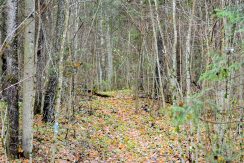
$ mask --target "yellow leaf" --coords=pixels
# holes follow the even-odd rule
[[[18,153],[23,153],[23,150],[19,145],[18,149]]]
[[[225,161],[224,157],[222,156],[218,156],[218,158],[217,162],[220,163],[224,163]]]

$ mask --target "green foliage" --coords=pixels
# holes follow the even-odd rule
[[[240,23],[244,22],[244,18],[243,13],[244,10],[242,5],[240,6],[231,6],[224,9],[215,9],[214,13],[215,13],[214,15],[219,18],[222,19],[222,18],[226,18],[227,22],[226,26],[224,27],[227,29],[232,30],[232,32],[230,32],[231,35],[232,33],[233,32],[243,32],[244,28],[242,27],[237,31],[233,31],[233,29],[234,29],[236,24],[239,23]]]
[[[173,119],[173,123],[178,127],[190,121],[192,121],[196,124],[198,123],[200,115],[201,115],[202,110],[206,104],[206,103],[203,102],[202,97],[204,96],[205,92],[204,90],[203,92],[197,93],[193,95],[187,99],[186,100],[188,104],[189,105],[178,106],[176,105],[172,106],[172,114],[171,112]],[[179,129],[180,128],[176,129],[179,130]]]
[[[227,18],[228,22],[232,24],[239,23],[244,21],[244,17],[242,11],[243,13],[242,9],[236,6],[235,7],[231,7],[221,10],[223,9],[216,9],[215,12],[217,17],[220,18]]]
[[[200,114],[203,110],[206,105],[215,110],[216,110],[216,105],[213,101],[212,103],[210,98],[207,102],[206,99],[203,103],[203,98],[209,90],[205,89],[207,90],[203,90],[199,93],[196,93],[192,95],[189,99],[186,99],[185,103],[189,105],[179,106],[173,106],[172,112],[172,116],[174,121],[174,124],[177,126],[182,125],[192,120],[195,124],[199,122]],[[215,81],[213,82],[225,81],[231,76],[229,75],[234,73],[234,72],[239,70],[241,66],[241,63],[228,63],[228,55],[222,55],[215,53],[211,53],[210,57],[212,61],[212,63],[207,66],[207,70],[200,76],[200,81]]]
[[[235,71],[239,70],[240,66],[241,68],[241,63],[233,63],[229,64],[228,61],[228,55],[221,55],[216,53],[212,53],[210,56],[211,60],[212,58],[212,63],[207,66],[207,70],[200,76],[200,81],[205,81],[203,80],[210,81],[223,81],[227,79],[230,75],[232,73]]]
[[[173,112],[172,112],[175,125],[179,126],[180,125],[184,124],[186,120],[186,116],[187,112],[185,107],[175,106],[173,106]]]

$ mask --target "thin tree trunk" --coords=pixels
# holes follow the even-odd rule
[[[63,86],[63,82],[64,74],[63,76],[64,70],[64,63],[65,45],[67,32],[68,28],[69,16],[69,0],[65,0],[64,4],[65,6],[65,13],[64,24],[64,28],[62,36],[60,49],[59,53],[58,70],[58,79],[56,96],[55,103],[55,116],[54,133],[54,141],[55,141],[52,153],[52,162],[54,163],[55,159],[56,147],[57,140],[56,140],[58,132],[59,120],[60,111],[61,105],[62,91]]]
[[[240,80],[239,78],[240,82],[240,87],[239,98],[241,102],[244,98],[244,75],[243,74],[244,70],[244,66],[241,66],[239,74],[240,74]],[[244,37],[242,33],[240,35],[240,41],[241,39],[240,43],[243,43]],[[241,54],[240,59],[242,62],[244,59],[244,58]],[[238,28],[241,29],[241,27]],[[241,105],[243,104],[241,103],[240,103]]]
[[[171,66],[172,63],[169,58],[169,55],[167,55],[166,42],[165,40],[164,42],[164,34],[161,25],[160,21],[160,17],[158,7],[158,1],[156,0],[154,0],[155,9],[156,13],[156,18],[158,26],[159,31],[159,35],[158,40],[159,38],[158,44],[160,41],[162,45],[159,44],[158,46],[159,48],[158,53],[159,51],[159,60],[163,62],[160,62],[160,65],[163,73],[161,74],[163,78],[162,81],[162,83],[164,91],[164,97],[166,102],[171,103],[172,103],[172,98],[174,93],[175,95],[177,91],[176,88],[173,92],[175,82],[174,77],[172,73]],[[167,29],[166,27],[165,33],[167,33]]]
[[[191,64],[190,66],[191,60],[190,62],[191,56],[191,42],[192,26],[193,18],[195,10],[195,4],[196,0],[193,0],[192,10],[191,13],[189,23],[188,23],[189,25],[187,34],[186,43],[185,57],[186,61],[185,60],[186,64],[186,94],[188,99],[191,93],[191,69],[190,71]]]
[[[27,24],[24,31],[24,70],[23,68],[24,73],[24,75],[23,73],[24,79],[28,78],[23,84],[23,131],[22,144],[24,152],[25,157],[30,158],[32,157],[33,139],[33,113],[34,109],[35,93],[35,66],[36,68],[35,61],[36,57],[35,56],[35,19],[34,21],[35,13],[35,5],[34,1],[30,0],[25,0],[25,14],[26,18],[29,14],[30,15],[27,19]]]
[[[64,26],[64,0],[59,0],[58,3],[57,19],[56,26],[55,42],[53,55],[52,55],[54,63],[53,67],[49,69],[49,77],[47,87],[45,94],[44,100],[43,115],[43,121],[46,122],[53,122],[54,120],[54,111],[55,113],[54,107],[55,95],[57,87],[58,79],[57,74],[57,70],[56,70],[58,65],[57,62],[59,58],[57,54],[60,52],[60,43],[62,39],[63,32]]]
[[[190,14],[191,14],[190,17],[188,29],[186,41],[185,58],[186,77],[186,102],[189,107],[191,105],[189,99],[189,98],[191,94],[191,59],[191,38],[192,30],[193,18],[195,10],[195,6],[196,0],[193,0],[192,4],[192,8]],[[192,121],[189,121],[190,128],[190,132],[189,137],[190,135],[190,141],[187,148],[188,148],[189,156],[190,161],[193,161],[194,159],[193,152],[189,150],[190,148],[194,146],[193,133],[193,128]]]
[[[107,72],[107,77],[108,83],[110,88],[109,88],[110,90],[112,85],[113,69],[113,58],[112,49],[111,34],[110,24],[110,20],[108,16],[109,15],[106,15],[107,19],[106,17],[106,25],[107,29],[106,34],[106,38],[107,54],[107,59],[108,63]]]
[[[74,17],[74,26],[75,24],[74,31],[74,55],[70,54],[72,55],[71,58],[72,63],[77,62],[78,62],[78,42],[78,33],[77,35],[79,28],[79,16],[80,10],[79,3],[77,3],[74,7],[75,12]],[[80,68],[78,67],[74,70],[76,71],[72,73],[70,81],[70,104],[71,104],[69,108],[71,113],[73,117],[75,113],[75,102],[76,94],[75,83],[77,83],[76,79],[75,78],[77,72],[77,68]]]
[[[157,34],[155,24],[152,8],[151,4],[151,0],[148,0],[150,8],[150,15],[152,23],[153,31],[154,40],[154,44],[156,55],[155,53],[156,57],[156,81],[158,81],[159,88],[159,92],[162,97],[162,102],[164,108],[165,106],[165,100],[163,88],[162,79],[161,72],[162,72],[161,70],[159,58],[158,43]],[[156,85],[157,87],[157,84]]]
[[[17,0],[7,0],[6,3],[6,39],[9,45],[10,46],[6,48],[5,52],[6,60],[7,74],[5,78],[8,89],[7,88],[6,92],[8,107],[8,127],[6,151],[9,159],[14,159],[18,158],[18,154],[19,140],[18,138],[19,134],[19,117],[18,96],[18,85],[12,85],[18,82],[18,69],[17,40],[15,37],[16,34],[15,29],[17,26],[17,19],[16,21],[17,15]]]
[[[172,85],[173,102],[174,106],[176,104],[177,92],[178,91],[177,88],[177,82],[178,84],[177,79],[177,50],[176,52],[177,46],[177,35],[176,18],[176,1],[174,0],[172,2],[173,10],[173,14],[172,12],[173,18],[173,23],[174,37],[172,51],[172,59],[173,63],[172,70],[172,75],[171,79]]]
[[[43,89],[44,88],[43,83],[44,83],[43,76],[44,75],[43,73],[45,66],[46,60],[45,60],[46,58],[44,41],[44,28],[42,20],[44,20],[44,13],[42,13],[41,8],[44,8],[44,1],[40,0],[38,0],[36,6],[38,9],[38,19],[36,25],[36,34],[35,45],[37,61],[36,70],[36,94],[35,99],[34,114],[41,114],[42,110]]]
[[[100,89],[104,90],[102,89],[104,89],[103,86],[104,75],[103,71],[104,73],[103,69],[104,65],[103,67],[104,63],[104,41],[105,43],[104,39],[103,24],[103,20],[102,13],[99,21],[99,25],[98,29],[99,27],[100,43],[100,50],[98,67],[99,71],[99,85]]]
[[[3,66],[3,58],[1,54],[3,53],[0,51],[0,88],[2,88],[2,82],[3,68],[2,70]],[[3,36],[3,30],[4,29],[0,28],[0,46],[2,46]],[[4,25],[3,23],[3,19],[1,11],[0,13],[0,27]],[[1,98],[3,96],[1,95],[0,95]]]
[[[131,42],[131,33],[129,30],[128,34],[128,38],[127,49],[126,53],[127,53],[126,61],[126,65],[127,65],[125,69],[126,69],[126,87],[129,88],[130,88],[130,72],[129,74],[130,70],[130,62],[129,57],[131,52],[130,49],[131,44],[130,46]]]

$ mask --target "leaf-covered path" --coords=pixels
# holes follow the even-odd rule
[[[71,118],[71,112],[64,103],[59,121],[59,127],[57,140],[57,151],[55,157],[56,162],[60,163],[77,162],[129,162],[133,163],[140,162],[160,162],[179,161],[179,154],[177,146],[178,139],[177,133],[171,123],[167,109],[169,108],[158,110],[157,102],[147,99],[133,99],[131,92],[123,91],[110,93],[114,96],[109,98],[93,97],[92,100],[84,100],[84,98],[77,98],[80,104],[76,105],[75,117]],[[53,124],[46,124],[42,122],[42,115],[36,115],[34,125],[34,142],[33,162],[50,162],[52,157],[53,137]],[[4,162],[7,160],[2,146],[0,149],[1,154],[0,161]],[[22,159],[21,157],[20,162],[29,162]],[[20,147],[19,151],[21,155],[22,150]]]
[[[129,162],[166,162],[170,160],[178,160],[177,151],[175,151],[176,139],[176,133],[171,125],[171,123],[168,115],[164,113],[156,116],[155,115],[157,107],[151,100],[132,99],[134,98],[130,96],[123,96],[123,94],[117,94],[112,98],[99,98],[95,100],[81,103],[81,109],[83,112],[81,120],[83,122],[82,125],[86,131],[89,143],[89,148],[86,149],[86,156],[83,161],[87,160],[88,161]]]

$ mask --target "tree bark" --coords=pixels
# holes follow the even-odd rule
[[[57,19],[56,26],[56,32],[54,50],[52,57],[53,61],[54,61],[54,65],[49,71],[49,77],[47,87],[45,94],[44,100],[43,115],[43,121],[46,122],[53,122],[54,120],[54,107],[55,95],[57,87],[58,79],[58,75],[56,71],[57,63],[59,59],[59,55],[57,55],[60,51],[60,43],[62,39],[63,32],[64,26],[64,0],[59,0],[58,3]]]
[[[112,48],[111,35],[110,22],[109,15],[106,15],[107,19],[106,17],[106,25],[107,29],[106,34],[106,38],[107,54],[107,60],[108,64],[107,71],[107,77],[108,83],[110,88],[108,89],[111,89],[112,82],[113,72],[113,59]]]
[[[18,138],[19,134],[19,117],[18,96],[18,89],[19,89],[18,85],[12,85],[17,83],[18,81],[18,66],[17,43],[17,39],[15,38],[16,32],[17,22],[16,17],[17,19],[17,7],[18,1],[16,0],[7,0],[6,3],[6,37],[7,43],[10,45],[6,48],[5,53],[6,61],[7,75],[5,76],[6,86],[8,89],[6,90],[6,94],[8,106],[8,127],[6,151],[9,158],[10,159],[14,159],[18,158],[18,150],[19,142]]]
[[[177,50],[176,52],[177,46],[177,35],[176,18],[176,1],[174,0],[172,1],[173,11],[172,9],[173,20],[173,26],[174,36],[172,50],[172,60],[173,62],[171,78],[172,87],[171,91],[172,89],[173,98],[172,96],[173,102],[173,104],[176,105],[177,94],[178,93],[176,92],[181,90],[177,90],[177,83],[178,85],[177,76]]]
[[[2,46],[3,36],[3,27],[2,29],[3,25],[3,19],[1,11],[0,14],[0,48]],[[2,76],[3,72],[3,68],[2,70],[3,64],[3,60],[2,53],[0,50],[0,76]],[[2,78],[0,78],[0,88],[2,88]],[[0,95],[1,98],[3,96],[1,95]]]
[[[56,146],[56,140],[58,132],[59,120],[60,111],[61,105],[62,91],[63,86],[63,82],[64,74],[63,76],[64,70],[64,63],[65,45],[67,32],[68,28],[69,16],[69,0],[65,0],[64,4],[65,6],[65,11],[64,26],[64,30],[62,36],[59,55],[58,68],[58,79],[56,96],[55,103],[55,116],[54,133],[54,140],[55,142],[53,150],[52,162],[54,162],[55,158]]]
[[[44,22],[46,14],[42,11],[45,5],[44,1],[43,0],[39,0],[37,1],[36,2],[36,7],[38,11],[38,19],[36,22],[36,34],[35,45],[36,51],[35,49],[37,59],[36,66],[36,94],[35,99],[34,114],[41,114],[42,112],[42,101],[43,97],[44,81],[43,77],[44,75],[43,73],[45,68],[46,60],[46,51],[44,39],[44,29],[42,28],[46,28],[42,24],[46,23]]]
[[[161,95],[163,107],[165,107],[165,102],[164,91],[162,81],[162,69],[160,68],[162,64],[161,62],[160,64],[160,59],[163,59],[161,58],[160,58],[159,53],[160,47],[158,47],[158,45],[163,46],[161,41],[161,44],[159,39],[159,41],[158,41],[156,29],[153,13],[151,4],[151,0],[148,0],[150,9],[150,15],[152,23],[153,30],[154,44],[156,59],[156,67],[155,71],[156,77],[156,81],[155,79],[156,83],[155,86],[156,86],[159,94]],[[162,51],[162,48],[161,49]]]
[[[23,83],[23,130],[22,143],[24,154],[26,158],[32,157],[33,141],[33,116],[35,97],[35,80],[36,66],[35,62],[36,58],[35,51],[35,2],[32,0],[25,0],[25,16],[27,20],[26,26],[24,32],[24,66],[23,71],[24,71],[23,75],[24,79],[28,79]]]
[[[105,61],[104,57],[105,53],[104,55],[104,42],[105,44],[104,37],[103,22],[103,16],[101,12],[99,23],[98,32],[99,30],[99,34],[100,38],[99,36],[100,46],[100,51],[98,60],[99,60],[98,66],[99,82],[99,87],[102,91],[104,88],[104,86],[103,81],[105,80],[104,75],[105,77],[104,72],[104,59]]]
[[[185,60],[186,68],[186,95],[188,99],[191,93],[191,69],[190,71],[191,65],[190,66],[191,60],[190,62],[191,58],[191,42],[192,26],[193,19],[195,8],[195,2],[197,1],[193,0],[192,9],[190,15],[191,13],[190,17],[188,30],[187,34],[186,43],[185,56],[186,62]]]

